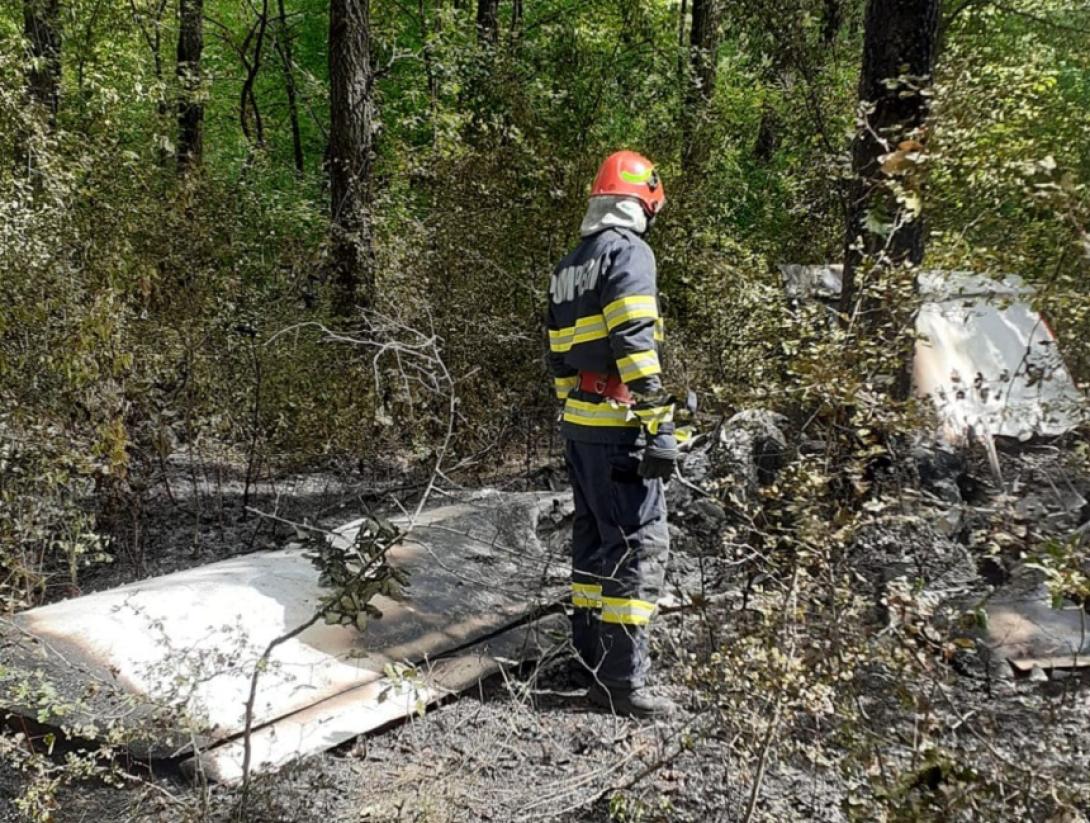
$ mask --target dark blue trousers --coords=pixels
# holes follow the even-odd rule
[[[573,532],[572,619],[573,643],[584,664],[594,672],[598,681],[607,686],[637,688],[645,684],[650,665],[648,631],[662,587],[669,546],[663,481],[642,479],[638,474],[639,448],[629,445],[568,441],[566,452],[568,469],[574,493],[575,508]]]

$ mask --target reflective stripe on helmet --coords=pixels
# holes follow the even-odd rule
[[[620,175],[622,179],[629,183],[636,184],[644,184],[650,181],[654,173],[653,168],[648,167],[641,171],[633,172],[622,169]]]

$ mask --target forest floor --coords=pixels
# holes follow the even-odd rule
[[[1020,772],[1028,783],[1090,773],[1090,684],[1077,678],[1016,681],[984,663],[935,669],[926,708],[907,700],[892,671],[877,665],[864,671],[863,743],[850,743],[836,717],[809,716],[803,711],[769,718],[766,729],[742,735],[692,683],[692,665],[744,630],[742,579],[716,574],[716,596],[699,609],[662,614],[655,633],[655,668],[660,686],[682,707],[669,721],[633,721],[591,708],[570,680],[563,657],[507,672],[425,713],[256,780],[250,800],[251,820],[272,821],[568,821],[647,820],[688,821],[877,819],[862,799],[876,790],[901,793],[907,812],[917,803],[921,814],[905,819],[931,819],[928,793],[957,793],[980,778],[957,772],[956,763],[991,763],[1007,776],[996,785],[1018,797]],[[238,467],[181,462],[167,469],[172,481],[149,493],[142,520],[145,556],[120,556],[115,564],[91,571],[82,581],[83,591],[97,590],[255,550],[279,547],[290,537],[290,527],[243,514],[244,476]],[[159,764],[121,788],[87,780],[61,789],[54,821],[153,821],[230,820],[239,789],[191,786],[174,767]],[[420,487],[405,480],[404,466],[377,472],[326,471],[263,481],[246,501],[252,508],[332,528],[397,496],[408,499]],[[488,479],[488,485],[516,491],[564,486],[556,460]],[[24,776],[0,764],[0,821],[21,820],[12,802],[26,784]],[[671,563],[670,580],[691,577],[697,563],[683,540]],[[842,764],[847,757],[875,760],[868,786]]]

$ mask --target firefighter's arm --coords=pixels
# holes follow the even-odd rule
[[[556,396],[560,401],[567,398],[569,392],[578,385],[578,372],[566,363],[564,357],[566,352],[565,345],[570,346],[570,340],[565,341],[559,333],[560,328],[554,315],[554,304],[550,301],[547,320],[547,324],[549,335],[549,349],[547,359],[548,370],[553,381],[553,389]]]
[[[662,371],[656,344],[661,337],[661,321],[658,308],[655,260],[649,247],[641,242],[623,245],[614,253],[609,271],[602,286],[602,306],[610,344],[621,377],[636,399],[633,410],[650,435],[656,435],[665,424],[673,424],[674,404],[662,384]]]

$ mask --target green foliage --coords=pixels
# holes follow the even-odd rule
[[[677,7],[661,3],[567,5],[557,0],[535,8],[488,53],[478,49],[470,11],[445,4],[374,4],[375,63],[385,71],[376,88],[381,121],[375,183],[381,308],[411,325],[435,327],[458,371],[480,368],[466,394],[460,446],[478,449],[548,416],[549,400],[540,365],[542,289],[548,268],[573,241],[587,183],[601,154],[619,145],[638,147],[661,163],[670,202],[655,235],[680,381],[703,387],[733,407],[759,393],[780,394],[784,368],[776,263],[836,260],[841,253],[846,133],[852,127],[861,3],[844,4],[830,36],[825,4],[800,0],[727,9],[714,94],[702,133],[708,160],[701,169],[682,174],[678,157],[688,49],[678,43]],[[122,475],[132,460],[153,463],[157,444],[185,445],[206,434],[301,459],[399,439],[409,443],[427,432],[377,430],[365,368],[295,336],[264,347],[261,341],[298,319],[323,319],[325,61],[325,6],[290,2],[286,31],[271,18],[253,94],[265,128],[261,145],[243,135],[239,105],[246,70],[238,54],[256,20],[250,7],[212,2],[206,9],[206,165],[195,181],[178,181],[169,157],[175,88],[171,60],[176,21],[138,3],[137,11],[66,5],[64,98],[58,130],[42,136],[43,204],[17,175],[5,176],[6,278],[1,330],[36,329],[30,346],[6,350],[5,385],[33,373],[38,404],[66,415],[82,405],[93,419],[80,422]],[[1023,273],[1043,284],[1052,322],[1064,333],[1084,323],[1085,259],[1071,242],[1084,225],[1086,157],[1080,151],[1086,118],[1085,53],[1074,33],[986,6],[959,14],[946,33],[926,200],[934,263]],[[306,168],[293,172],[283,71],[275,44],[291,41]],[[4,145],[12,148],[26,124],[19,91],[20,60],[6,61]],[[5,18],[6,54],[18,55],[19,19]],[[1069,334],[1075,363],[1087,359],[1079,335]],[[147,35],[159,34],[159,69]],[[260,409],[253,414],[258,369],[261,373]],[[1055,162],[1055,181],[1034,164]]]
[[[409,582],[408,573],[386,563],[386,553],[402,535],[401,531],[382,518],[367,518],[360,525],[352,542],[333,536],[330,540],[324,535],[311,538],[308,556],[319,571],[319,584],[330,591],[319,601],[318,608],[326,625],[354,625],[360,632],[365,631],[370,620],[382,618],[382,612],[371,602],[376,595],[396,598]]]
[[[187,716],[177,705],[154,705],[90,671],[78,672],[84,686],[75,698],[69,690],[63,695],[40,670],[27,670],[17,666],[0,666],[0,699],[5,707],[22,707],[22,717],[6,716],[12,730],[0,735],[0,757],[6,768],[18,773],[24,778],[12,803],[25,820],[46,823],[62,818],[57,813],[64,810],[63,792],[101,785],[115,789],[140,783],[141,779],[130,772],[125,746],[154,739],[167,746],[190,743],[202,727],[198,720]],[[197,670],[177,671],[179,691],[184,691],[205,674]],[[8,636],[4,642],[11,648],[20,639]],[[194,798],[194,806],[205,802],[206,798],[201,794]],[[133,715],[142,718],[138,727],[132,720]]]
[[[932,236],[929,261],[936,264],[996,273],[1016,272],[1038,287],[1039,299],[1064,345],[1065,357],[1083,380],[1087,375],[1086,322],[1088,254],[1086,243],[1090,204],[1086,186],[1090,163],[1083,136],[1090,126],[1086,15],[1070,16],[1067,4],[1036,0],[1014,9],[969,5],[950,27],[940,68],[927,209]]]
[[[55,427],[30,425],[16,429],[9,416],[0,417],[0,565],[5,570],[0,585],[0,602],[15,606],[30,605],[49,593],[49,572],[53,569],[69,592],[77,591],[80,570],[89,563],[107,561],[103,541],[84,502],[93,491],[94,460],[85,453],[81,454],[68,437]]]

